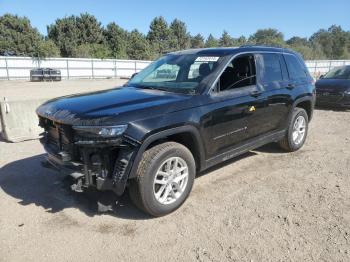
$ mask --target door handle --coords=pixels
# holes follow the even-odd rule
[[[262,93],[262,92],[258,90],[253,90],[255,91],[251,91],[250,95],[253,97],[257,97],[261,95]]]
[[[290,90],[294,89],[295,87],[295,85],[290,83],[291,84],[288,84],[286,88]]]

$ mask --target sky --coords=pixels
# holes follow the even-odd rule
[[[130,30],[137,29],[143,33],[147,33],[152,19],[157,16],[162,16],[170,23],[175,17],[185,22],[191,34],[200,33],[206,37],[211,33],[216,37],[220,37],[224,29],[232,36],[237,37],[243,35],[247,37],[252,34],[258,29],[265,28],[275,28],[284,33],[286,39],[295,36],[308,37],[321,28],[327,28],[334,24],[340,25],[346,30],[350,30],[350,0],[287,0],[212,0],[138,0],[131,0],[127,1],[121,0],[44,0],[0,0],[0,15],[7,13],[15,14],[28,17],[33,25],[43,34],[47,34],[46,26],[52,23],[58,18],[87,12],[96,16],[99,21],[105,26],[110,22],[115,22],[125,29]]]

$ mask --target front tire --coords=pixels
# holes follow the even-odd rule
[[[139,164],[136,179],[131,180],[129,188],[129,194],[131,199],[138,208],[151,215],[156,217],[168,214],[180,207],[189,195],[193,185],[196,171],[195,161],[189,149],[179,143],[171,142],[166,142],[155,146],[145,151]]]
[[[286,136],[280,141],[279,142],[280,147],[285,150],[289,152],[297,151],[298,150],[302,147],[305,142],[307,136],[308,130],[308,116],[305,110],[301,108],[296,107],[293,111],[292,116],[290,120],[288,130]]]

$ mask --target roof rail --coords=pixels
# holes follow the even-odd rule
[[[284,47],[280,46],[263,45],[259,44],[261,45],[255,44],[243,44],[245,45],[241,45],[240,48],[247,47],[256,47],[271,48],[279,48],[284,49]]]

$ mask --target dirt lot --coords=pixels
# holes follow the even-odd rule
[[[107,214],[99,214],[96,210],[96,199],[106,199],[106,195],[72,193],[67,189],[65,181],[58,174],[41,168],[40,161],[43,157],[43,150],[37,141],[30,141],[17,144],[0,143],[0,261],[72,261],[76,260],[93,261],[109,260],[114,261],[304,261],[350,261],[350,112],[316,110],[307,142],[301,151],[289,154],[281,152],[274,144],[266,146],[198,176],[192,193],[186,203],[176,212],[165,217],[155,219],[146,216],[134,207],[127,196],[121,198],[113,211]]]
[[[94,91],[107,89],[122,85],[127,81],[124,79],[105,79],[95,80],[87,79],[85,80],[79,79],[75,80],[66,80],[58,82],[32,82],[21,80],[23,81],[0,81],[0,99],[4,99],[2,98],[5,97],[10,101],[17,101],[37,99],[47,99],[75,93],[91,92]]]

